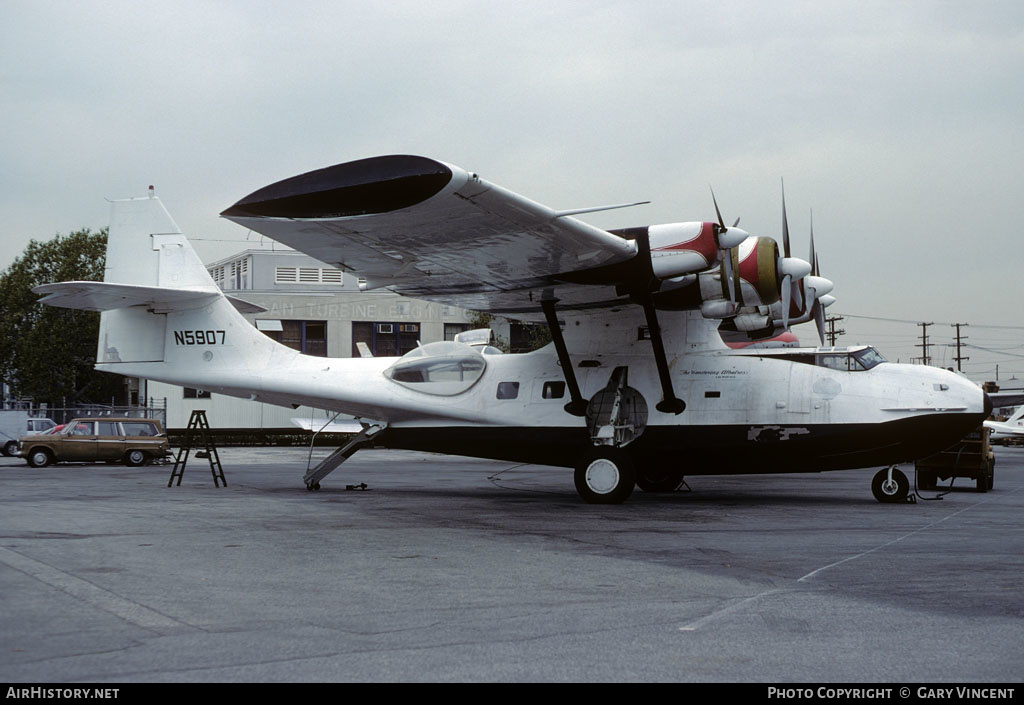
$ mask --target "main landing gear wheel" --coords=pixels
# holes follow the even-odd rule
[[[607,446],[593,448],[585,454],[575,468],[574,481],[578,492],[585,502],[595,504],[621,504],[631,495],[635,481],[635,472],[633,462],[625,451],[619,448]]]
[[[872,481],[872,492],[877,501],[884,503],[901,503],[906,501],[910,490],[910,482],[904,473],[894,467],[880,470],[875,475]]]
[[[642,491],[655,493],[675,491],[683,481],[684,475],[683,470],[668,468],[643,468],[636,470],[636,484]]]

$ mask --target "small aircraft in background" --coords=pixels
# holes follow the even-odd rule
[[[990,440],[995,441],[1005,441],[1015,439],[1024,439],[1024,405],[1022,405],[1004,422],[989,420],[984,420],[984,426],[990,430]]]
[[[833,283],[820,275],[811,232],[809,260],[792,257],[784,198],[782,204],[782,243],[726,225],[715,201],[716,219],[603,231],[573,216],[616,206],[555,211],[460,168],[422,156],[393,155],[348,162],[280,181],[244,197],[221,215],[361,278],[365,287],[549,325],[553,343],[527,354],[509,354],[458,340],[426,344],[401,357],[322,358],[303,355],[264,336],[242,314],[260,309],[224,295],[156,196],[113,202],[104,282],[63,282],[36,288],[49,305],[102,311],[96,368],[284,406],[305,405],[354,416],[360,433],[303,477],[309,490],[361,446],[374,441],[393,447],[574,468],[575,487],[587,503],[621,503],[637,488],[652,492],[677,489],[685,475],[809,472],[883,466],[871,484],[878,501],[903,502],[911,486],[895,465],[940,451],[979,425],[991,410],[988,398],[966,378],[939,368],[889,363],[871,346],[821,348],[748,346],[734,350],[722,340],[770,341],[797,324],[814,321],[820,337]]]

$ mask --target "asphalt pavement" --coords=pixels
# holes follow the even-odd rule
[[[302,484],[308,450],[229,448],[220,451],[228,487],[216,487],[205,460],[191,459],[181,486],[167,488],[168,466],[61,465],[34,470],[18,459],[0,458],[0,681],[11,683],[274,682],[497,682],[1019,683],[1024,675],[1024,530],[1024,448],[998,448],[994,490],[980,494],[964,479],[940,499],[897,505],[877,504],[870,492],[871,469],[822,474],[688,478],[688,491],[635,495],[622,506],[592,506],[578,500],[569,470],[401,451],[363,450],[309,493]]]

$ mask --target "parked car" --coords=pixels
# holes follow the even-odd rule
[[[19,438],[26,434],[31,435],[48,432],[55,426],[55,422],[49,418],[29,416],[29,411],[23,409],[2,409],[0,413],[0,453],[6,456],[17,456]]]
[[[131,466],[138,466],[166,456],[169,452],[169,442],[160,422],[154,419],[132,418],[105,418],[79,418],[68,423],[59,431],[44,435],[24,436],[19,441],[19,453],[32,467],[43,467],[60,461],[89,462],[93,461],[122,462]]]

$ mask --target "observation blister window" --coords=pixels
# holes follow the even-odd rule
[[[440,341],[419,347],[409,352],[384,372],[389,379],[408,388],[425,393],[443,396],[451,396],[464,392],[474,385],[483,374],[486,367],[486,361],[478,351],[468,345],[451,341]]]

